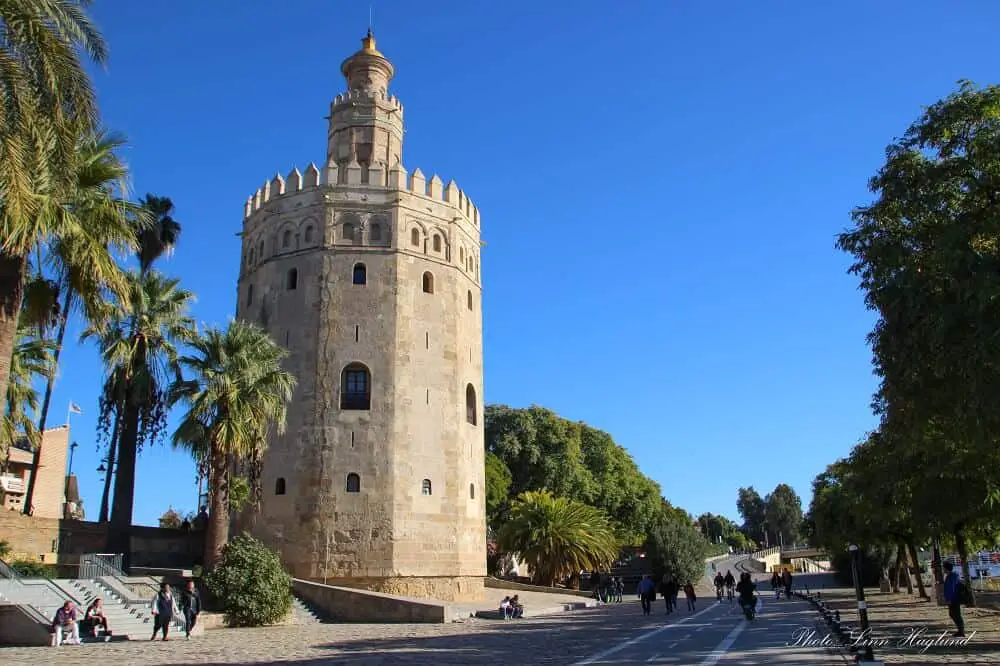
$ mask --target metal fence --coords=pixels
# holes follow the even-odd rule
[[[78,576],[81,578],[90,579],[106,576],[124,576],[122,569],[122,554],[109,554],[90,553],[81,555],[80,559]]]

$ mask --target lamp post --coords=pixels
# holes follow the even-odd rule
[[[72,476],[73,463],[75,451],[78,447],[78,443],[75,441],[73,441],[70,446],[70,452],[69,463],[68,476]]]
[[[869,662],[874,662],[874,657],[870,642],[867,638],[870,628],[867,611],[867,607],[862,582],[862,577],[861,554],[858,546],[852,543],[849,547],[852,563],[852,574],[854,582],[857,599],[859,617],[861,625],[862,635],[865,639],[865,643],[864,652],[860,663]]]
[[[109,518],[109,499],[111,482],[111,477],[113,473],[114,465],[114,461],[110,461],[110,455],[109,458],[105,458],[97,469],[97,472],[105,474],[104,487],[98,521],[101,522],[108,522]]]

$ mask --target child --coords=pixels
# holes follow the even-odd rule
[[[697,599],[694,588],[691,582],[689,580],[683,587],[686,596],[687,602],[687,606],[689,611],[695,611],[695,603]]]

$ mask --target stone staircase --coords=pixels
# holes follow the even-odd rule
[[[293,596],[291,612],[291,623],[297,625],[322,624],[333,623],[333,620],[323,611],[297,595]]]
[[[116,640],[147,640],[152,634],[152,614],[150,610],[151,594],[147,596],[132,592],[124,582],[111,576],[94,579],[58,579],[22,578],[15,576],[0,577],[0,605],[16,605],[44,631],[33,632],[32,641],[37,642],[40,636],[44,636],[57,610],[68,600],[73,602],[81,616],[92,601],[98,597],[102,599],[112,638]],[[170,630],[174,633],[183,632],[184,623],[182,618],[175,616]],[[80,637],[86,642],[95,640],[87,633]],[[194,634],[201,633],[201,627],[196,627]]]

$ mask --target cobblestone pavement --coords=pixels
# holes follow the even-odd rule
[[[488,620],[436,625],[382,625],[340,624],[284,626],[260,629],[224,629],[210,631],[188,642],[181,637],[164,643],[139,641],[62,647],[0,648],[0,664],[34,665],[54,660],[76,666],[199,664],[297,664],[313,666],[324,664],[374,665],[379,664],[461,665],[491,664],[510,659],[521,663],[567,666],[579,663],[629,663],[628,656],[643,653],[642,662],[655,658],[656,663],[700,664],[722,647],[726,657],[711,664],[753,664],[762,666],[788,662],[793,654],[783,649],[778,659],[774,649],[758,652],[748,630],[733,647],[719,645],[741,620],[728,608],[714,608],[698,617],[685,611],[667,616],[659,603],[653,616],[643,618],[638,601],[632,598],[623,603],[560,615],[506,622]],[[611,648],[625,644],[615,655],[600,657]]]
[[[1000,612],[992,609],[963,608],[968,641],[966,645],[930,646],[921,654],[922,647],[902,644],[911,632],[923,630],[921,638],[928,641],[941,636],[949,638],[955,628],[948,616],[947,608],[905,593],[893,594],[866,590],[869,619],[873,639],[886,638],[885,644],[872,645],[877,660],[890,664],[913,664],[921,666],[931,666],[941,664],[1000,664]],[[842,619],[852,624],[858,624],[856,595],[852,589],[822,590],[822,596],[831,608],[839,611]]]

